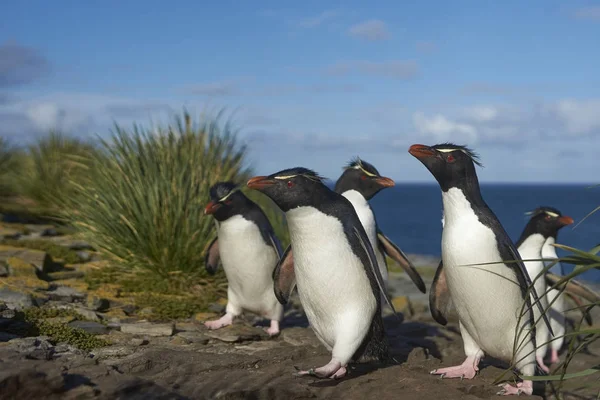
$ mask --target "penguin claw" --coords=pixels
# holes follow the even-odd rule
[[[444,376],[447,374],[443,373],[441,374],[440,375],[440,379],[444,379]]]
[[[433,369],[435,370],[430,371],[431,376],[432,375],[436,374],[437,370],[438,369]]]

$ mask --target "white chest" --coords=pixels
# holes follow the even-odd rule
[[[276,259],[275,251],[265,243],[256,224],[246,219],[239,215],[236,215],[219,224],[218,232],[219,242],[219,249],[221,260],[229,281],[236,280],[235,276],[245,277],[249,275],[256,274],[261,270],[272,271],[275,265]]]
[[[352,204],[358,216],[360,221],[364,228],[372,244],[376,242],[376,229],[375,218],[372,210],[367,201],[362,194],[355,190],[350,190],[343,193],[342,195],[348,199]]]
[[[544,263],[540,260],[542,257],[542,248],[546,239],[539,233],[534,233],[526,238],[521,244],[518,249],[520,255],[532,281],[544,270]],[[543,279],[538,279],[535,283],[536,288],[539,286],[537,281],[543,281]],[[538,295],[542,295],[539,292]]]
[[[359,312],[365,320],[370,322],[377,306],[368,277],[360,259],[353,253],[340,221],[336,218],[325,214],[312,207],[299,207],[287,212],[287,219],[294,256],[294,262],[298,293],[312,327],[325,342],[332,342],[337,320],[339,323],[349,313]]]

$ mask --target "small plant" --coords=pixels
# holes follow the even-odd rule
[[[0,195],[9,195],[15,193],[15,177],[22,157],[19,151],[14,147],[4,138],[0,137]]]

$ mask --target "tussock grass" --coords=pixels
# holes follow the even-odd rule
[[[126,270],[151,274],[163,280],[169,280],[174,273],[200,277],[204,275],[203,249],[214,234],[213,218],[203,216],[203,209],[209,197],[209,187],[216,182],[223,180],[245,181],[250,175],[244,160],[246,147],[239,143],[230,122],[221,123],[222,113],[194,124],[186,112],[168,126],[149,130],[136,126],[129,130],[116,125],[110,138],[100,141],[99,150],[87,160],[88,166],[84,179],[73,183],[75,196],[62,207],[61,217],[80,232],[86,240],[111,257]]]

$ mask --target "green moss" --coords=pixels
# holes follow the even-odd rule
[[[209,303],[206,298],[200,298],[193,296],[182,296],[159,294],[142,293],[135,296],[136,305],[141,309],[148,307],[152,308],[152,312],[147,318],[154,320],[173,320],[189,318],[200,312],[206,311]]]
[[[52,342],[56,343],[63,342],[70,344],[84,350],[88,351],[92,349],[109,345],[107,341],[99,338],[78,328],[73,328],[63,323],[59,323],[48,321],[52,318],[65,317],[69,317],[75,320],[84,320],[81,315],[77,314],[72,310],[63,310],[47,308],[30,308],[18,313],[17,318],[22,321],[26,322],[26,324],[18,326],[18,330],[10,332],[25,336],[38,336],[42,335],[50,337]]]
[[[80,262],[80,260],[75,251],[69,249],[46,240],[14,240],[7,239],[0,241],[0,244],[16,247],[26,248],[44,251],[50,255],[55,260],[62,260],[63,263],[68,264],[74,264]]]

